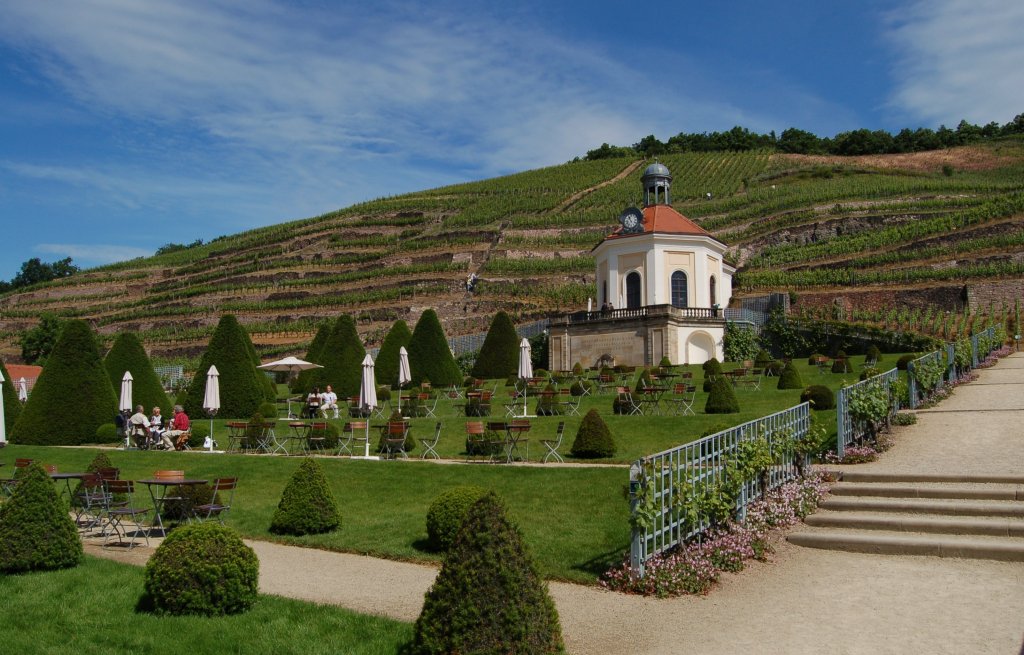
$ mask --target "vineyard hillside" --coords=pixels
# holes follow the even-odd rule
[[[639,176],[646,161],[622,158],[577,162],[481,181],[375,200],[311,218],[248,231],[168,253],[97,268],[0,296],[0,354],[8,361],[19,360],[18,336],[46,312],[89,320],[109,346],[118,331],[136,331],[155,361],[195,362],[222,314],[236,314],[264,356],[286,353],[303,355],[321,321],[351,313],[367,346],[376,346],[397,318],[413,325],[424,309],[435,308],[448,336],[485,332],[497,310],[504,310],[518,323],[582,308],[595,293],[591,248],[615,227],[620,210],[640,200]],[[788,290],[798,306],[842,305],[873,310],[898,302],[955,311],[967,305],[1014,300],[1024,293],[1024,140],[1010,138],[983,145],[912,154],[847,158],[789,155],[766,151],[673,154],[659,159],[672,170],[674,207],[728,244],[738,271],[734,284],[736,298]],[[471,293],[464,287],[470,273],[479,277]]]

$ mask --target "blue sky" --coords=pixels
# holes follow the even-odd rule
[[[650,3],[648,10],[624,1],[408,2],[142,0],[0,0],[0,278],[9,279],[30,256],[50,261],[69,256],[84,267],[147,254],[168,242],[188,242],[330,211],[362,200],[564,162],[604,142],[627,145],[647,136],[728,129],[737,124],[762,132],[796,126],[827,136],[848,129],[954,125],[961,119],[1005,123],[1024,110],[1024,4],[1018,0],[720,2]]]

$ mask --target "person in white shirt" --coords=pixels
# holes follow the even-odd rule
[[[321,401],[320,410],[322,413],[324,418],[327,418],[327,409],[333,409],[333,418],[335,419],[339,418],[339,412],[337,403],[338,399],[337,394],[333,392],[331,385],[326,385],[326,391],[321,394]]]
[[[160,407],[153,407],[153,412],[149,419],[150,423],[149,429],[152,443],[159,443],[162,435],[164,431],[163,418]]]
[[[138,405],[136,408],[136,413],[131,416],[128,421],[128,427],[129,433],[134,439],[138,447],[143,448],[148,448],[149,442],[150,422],[144,411],[144,406]]]

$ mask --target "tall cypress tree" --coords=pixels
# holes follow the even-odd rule
[[[265,400],[266,386],[260,378],[263,374],[256,369],[252,357],[252,346],[247,333],[233,315],[226,315],[221,318],[196,371],[184,403],[186,413],[193,418],[204,416],[205,412],[202,407],[204,398],[208,371],[212,364],[218,368],[221,406],[218,416],[223,418],[248,419],[256,412],[260,404]]]
[[[70,320],[64,326],[24,408],[12,432],[12,440],[18,443],[42,445],[76,445],[95,441],[97,428],[102,424],[112,422],[117,410],[117,399],[101,361],[95,336],[88,324],[81,320]]]
[[[408,347],[412,334],[405,320],[397,320],[393,325],[385,337],[380,348],[375,364],[376,380],[378,384],[397,387],[398,379],[400,351],[401,346]]]
[[[17,391],[13,381],[2,360],[0,360],[0,372],[3,376],[2,391],[4,403],[4,414],[6,430],[9,432],[16,422],[21,412],[21,403],[18,399]]]
[[[160,407],[166,416],[170,416],[171,403],[141,343],[135,334],[130,332],[123,332],[118,334],[111,349],[104,359],[104,366],[116,395],[119,397],[121,384],[125,371],[129,371],[133,379],[133,405],[143,405],[148,410],[156,406]]]
[[[473,377],[482,379],[493,378],[505,378],[517,374],[518,370],[519,348],[519,340],[512,321],[505,311],[499,311],[493,319],[471,373]]]
[[[276,384],[272,375],[266,373],[255,368],[261,364],[261,360],[247,332],[245,332],[245,344],[256,373],[258,382],[261,387],[264,401],[275,402],[277,395]],[[244,327],[239,324],[241,329],[244,331]]]
[[[324,320],[320,325],[308,348],[305,358],[306,361],[320,365],[324,347],[333,329],[333,322]],[[307,393],[315,386],[321,386],[322,369],[311,369],[299,373],[291,387],[293,392],[303,394]]]
[[[427,309],[421,316],[414,329],[408,347],[413,385],[427,380],[437,387],[461,384],[462,374],[450,349],[442,327],[434,309]]]
[[[355,324],[351,316],[344,314],[338,318],[324,347],[320,363],[324,366],[322,377],[324,385],[330,384],[338,397],[351,397],[359,394],[361,382],[361,365],[366,353],[365,348],[356,330]]]

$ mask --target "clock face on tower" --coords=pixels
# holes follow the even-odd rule
[[[619,219],[622,226],[622,231],[628,233],[635,233],[643,231],[643,215],[642,211],[635,207],[630,207],[623,212]]]

